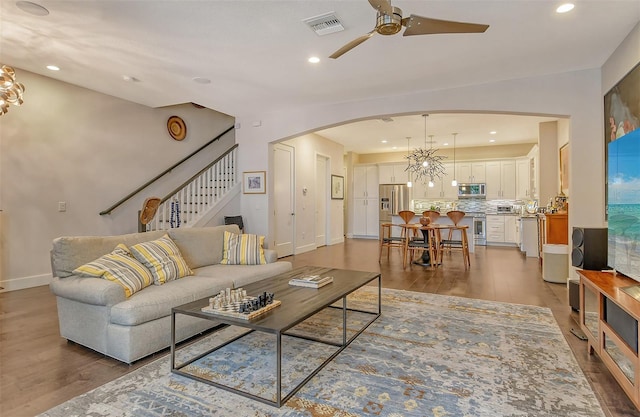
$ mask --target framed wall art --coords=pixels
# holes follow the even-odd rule
[[[561,191],[564,195],[568,196],[569,188],[569,148],[568,144],[563,145],[559,151],[560,173],[560,185]]]
[[[344,199],[344,177],[336,175],[331,175],[331,199],[340,199],[340,200]]]
[[[266,171],[251,171],[247,172],[243,172],[243,194],[261,194],[266,193],[265,182],[266,175]]]

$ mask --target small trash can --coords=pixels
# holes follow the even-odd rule
[[[543,279],[548,282],[558,283],[562,283],[566,284],[568,279],[568,269],[569,249],[569,245],[559,244],[545,244],[543,247]]]

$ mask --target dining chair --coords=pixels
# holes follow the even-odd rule
[[[399,248],[403,254],[404,252],[404,238],[400,236],[393,236],[393,227],[400,227],[391,223],[382,223],[380,226],[380,234],[379,241],[380,239],[379,261],[380,263],[382,254],[384,248],[387,248],[387,259],[388,261],[391,248]]]
[[[442,262],[442,259],[445,249],[450,253],[453,249],[458,249],[462,252],[465,269],[470,266],[470,256],[468,244],[468,232],[469,226],[465,225],[460,225],[459,223],[466,214],[462,211],[456,211],[450,211],[447,215],[451,220],[453,224],[453,227],[449,229],[448,239],[442,239],[440,243],[439,254],[439,262]],[[456,231],[460,234],[460,240],[453,240],[453,235]]]

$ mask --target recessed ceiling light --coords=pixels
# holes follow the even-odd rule
[[[49,11],[44,7],[38,4],[32,2],[26,1],[17,1],[16,6],[23,11],[30,14],[40,16],[45,16],[49,14]]]
[[[315,56],[311,56],[313,57],[308,58],[308,62],[312,63],[316,64],[314,63],[318,63],[320,62],[320,58]]]
[[[490,139],[489,142],[491,143],[493,143],[497,140],[493,139]]]
[[[557,13],[565,13],[570,11],[574,9],[574,7],[575,7],[573,3],[567,3],[560,5],[556,10]]]
[[[124,81],[131,82],[139,82],[140,80],[135,77],[127,75],[123,75],[122,77]]]
[[[397,146],[393,146],[392,149],[395,149],[393,150],[397,149]]]
[[[450,144],[448,142],[444,142],[443,145],[443,146],[447,146]]]
[[[389,141],[386,140],[382,140],[381,143],[386,143]]]
[[[202,84],[207,84],[211,83],[211,80],[207,78],[201,77],[195,77],[192,79],[195,83]]]
[[[46,68],[52,71],[59,71],[60,69],[60,68],[54,65],[47,65]]]
[[[492,135],[494,135],[498,132],[494,131],[488,132]]]

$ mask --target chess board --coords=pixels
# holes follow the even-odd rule
[[[207,306],[203,307],[200,311],[210,314],[238,318],[238,319],[249,320],[259,316],[281,305],[281,301],[277,300],[273,300],[273,302],[259,309],[246,314],[238,312],[241,302],[235,302],[227,304],[217,309]],[[256,297],[248,297],[244,300],[255,298]]]

